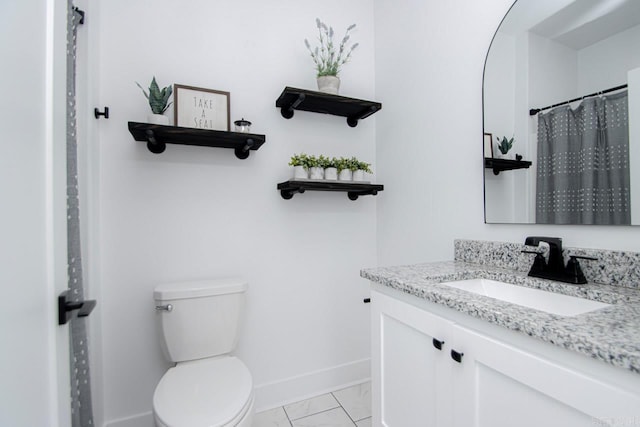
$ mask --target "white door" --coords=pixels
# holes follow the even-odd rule
[[[2,60],[0,79],[3,83],[3,99],[0,105],[0,122],[2,149],[0,156],[0,282],[2,293],[0,302],[0,426],[69,426],[68,326],[58,327],[56,297],[66,286],[65,116],[65,3],[57,0],[0,1],[0,53]]]
[[[371,296],[372,310],[372,369],[373,425],[389,427],[433,427],[450,425],[451,409],[449,372],[451,361],[447,356],[445,341],[450,334],[451,323],[415,307],[379,293],[373,291]]]

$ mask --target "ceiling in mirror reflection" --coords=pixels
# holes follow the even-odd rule
[[[513,162],[517,154],[533,164],[530,169],[516,169],[494,175],[491,169],[485,169],[485,222],[490,223],[630,224],[640,225],[640,187],[640,166],[640,142],[634,144],[640,137],[640,123],[631,119],[640,115],[640,0],[518,0],[512,7],[498,29],[489,49],[485,66],[483,94],[484,114],[484,131],[493,141],[491,153],[485,146],[485,157],[501,157]],[[593,104],[593,112],[563,131],[551,118],[568,108],[572,117],[585,108],[584,98]],[[497,142],[505,137],[514,139],[513,148],[504,156],[497,148]],[[624,210],[630,219],[620,222],[618,212],[609,219],[601,212],[608,210]],[[537,116],[529,117],[528,110],[558,104],[563,106],[546,110]],[[602,91],[622,85],[626,88],[604,95]],[[546,207],[559,212],[550,216],[541,214]],[[545,166],[546,172],[540,172],[538,155]],[[595,117],[598,124],[591,127],[587,122]],[[604,101],[615,97],[619,100],[615,104]],[[561,158],[574,160],[561,164]],[[539,117],[549,117],[547,121],[539,121]],[[598,94],[593,98],[586,97],[593,93]],[[595,132],[594,138],[585,135]],[[541,145],[550,144],[550,150]],[[577,98],[578,102],[566,102]],[[556,175],[544,177],[544,173]]]

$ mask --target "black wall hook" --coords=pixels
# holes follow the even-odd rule
[[[104,116],[105,119],[109,119],[109,107],[106,107],[105,105],[103,113],[102,111],[101,113],[98,108],[94,108],[94,115],[97,120],[98,118],[99,120],[100,116]]]
[[[78,24],[82,25],[84,24],[85,16],[85,12],[77,7],[74,7],[73,9],[75,13],[77,13],[80,17],[78,21]]]
[[[65,324],[74,317],[87,317],[96,306],[96,300],[74,301],[69,301],[69,291],[68,290],[61,293],[58,297],[58,324],[61,325]]]

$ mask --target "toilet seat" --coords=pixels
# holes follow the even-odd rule
[[[209,427],[237,425],[253,405],[253,386],[251,376],[247,368],[238,358],[231,356],[224,356],[180,363],[166,372],[156,387],[153,398],[153,407],[156,419],[165,426],[174,427]]]

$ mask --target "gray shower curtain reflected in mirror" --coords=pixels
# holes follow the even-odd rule
[[[551,224],[631,225],[630,202],[629,143],[628,110],[628,94],[625,92],[586,99],[574,110],[568,105],[555,108],[547,113],[541,113],[538,117],[538,162],[536,182],[536,223]]]
[[[72,301],[84,301],[83,276],[80,237],[80,222],[79,203],[76,116],[76,45],[77,29],[81,16],[69,0],[67,4],[67,135],[66,139],[67,153],[67,240],[69,294]],[[81,318],[75,317],[70,321],[70,374],[71,396],[71,418],[73,427],[84,427],[93,426],[93,415],[92,408],[86,321],[86,317]]]

